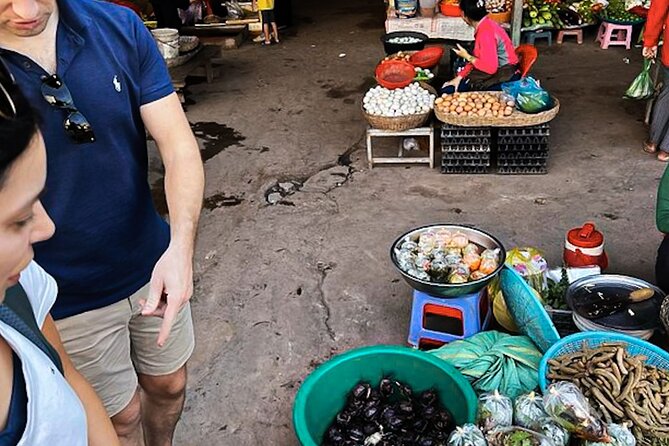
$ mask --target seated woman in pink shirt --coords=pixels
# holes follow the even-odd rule
[[[459,45],[454,51],[459,56],[468,62],[464,69],[453,79],[443,85],[442,92],[450,94],[456,91],[472,91],[499,90],[501,83],[516,80],[520,78],[517,68],[519,60],[514,47],[507,33],[499,24],[488,18],[484,0],[460,0],[459,6],[462,12],[463,19],[467,24],[475,29],[475,39],[473,55]]]

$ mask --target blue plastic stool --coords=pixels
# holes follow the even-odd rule
[[[407,343],[415,348],[434,348],[453,341],[465,339],[485,330],[489,326],[492,316],[491,305],[485,288],[479,292],[455,298],[445,298],[435,297],[419,291],[414,290],[410,331]]]
[[[525,34],[526,43],[533,45],[535,44],[535,40],[543,38],[547,39],[548,46],[552,46],[552,32],[549,30],[544,30],[542,31],[530,31]]]

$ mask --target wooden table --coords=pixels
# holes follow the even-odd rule
[[[186,76],[202,76],[206,77],[207,83],[211,83],[216,75],[216,69],[213,65],[216,58],[220,56],[220,48],[216,46],[204,46],[196,56],[184,64],[179,66],[169,68],[169,71],[172,83],[182,103],[184,102],[183,91],[186,85]]]
[[[368,128],[366,134],[367,152],[368,162],[370,169],[376,164],[404,164],[409,163],[414,164],[418,163],[423,164],[428,164],[432,169],[434,166],[434,128],[432,126],[411,129],[403,131],[393,131]],[[374,156],[372,142],[372,137],[403,137],[408,136],[429,137],[429,142],[428,157],[404,157],[404,153],[400,140],[400,146],[397,157],[378,157]]]

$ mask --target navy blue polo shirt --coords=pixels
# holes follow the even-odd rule
[[[168,96],[173,90],[167,68],[150,34],[136,14],[129,9],[101,1],[85,0],[58,0],[60,24],[57,31],[57,73],[70,90],[77,108],[90,122],[96,136],[95,143],[75,144],[66,133],[63,123],[69,112],[49,105],[41,94],[42,76],[48,74],[28,57],[6,50],[2,53],[22,90],[43,117],[42,130],[47,148],[47,180],[43,204],[57,226],[53,239],[35,245],[36,260],[57,280],[60,292],[51,314],[57,319],[103,307],[128,297],[148,282],[155,264],[169,244],[169,228],[154,208],[147,178],[148,160],[145,131],[139,107]]]

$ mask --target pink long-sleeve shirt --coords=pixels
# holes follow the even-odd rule
[[[517,65],[519,61],[511,40],[505,30],[498,24],[485,16],[478,24],[475,31],[475,43],[473,55],[476,59],[473,63],[468,63],[459,75],[465,79],[474,68],[491,75],[497,72],[499,67],[508,64],[513,65]]]

